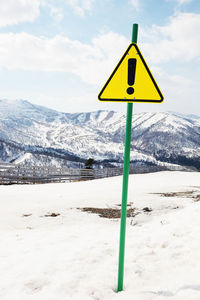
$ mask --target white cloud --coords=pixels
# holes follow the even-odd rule
[[[65,0],[66,3],[71,6],[75,13],[81,16],[84,16],[86,11],[91,11],[92,7],[92,5],[94,2],[94,0]]]
[[[28,22],[34,21],[37,16],[38,18],[39,12],[39,8],[40,4],[39,0],[0,0],[0,27],[3,27],[9,25],[16,24],[27,21]]]
[[[193,1],[194,0],[166,0],[167,2],[171,1],[175,2],[179,5],[181,5],[189,3]]]
[[[187,3],[189,3],[193,1],[191,0],[177,0],[180,5]]]
[[[62,21],[63,17],[64,17],[63,14],[63,9],[61,7],[57,7],[52,5],[49,6],[50,10],[50,15],[58,22]]]
[[[70,72],[80,76],[83,81],[88,83],[95,84],[105,81],[124,51],[129,43],[125,37],[111,32],[101,35],[93,40],[91,44],[85,44],[75,40],[71,40],[66,37],[58,35],[53,38],[39,37],[25,33],[13,34],[14,33],[0,34],[0,68],[29,70],[48,71],[53,71]]]
[[[106,33],[102,33],[87,44],[76,40],[72,40],[64,36],[58,35],[52,38],[40,37],[25,33],[17,33],[19,34],[8,33],[0,34],[0,68],[29,70],[69,72],[77,75],[85,82],[92,84],[102,85],[111,73],[129,44],[129,40],[122,35],[111,32]],[[140,47],[144,56],[151,65],[151,68],[155,69],[163,62],[169,62],[173,63],[176,61],[182,62],[191,60],[200,57],[200,14],[190,14],[182,13],[171,18],[169,24],[165,26],[153,26],[150,32],[144,32],[144,29],[140,31],[143,42]]]
[[[137,11],[141,10],[140,9],[140,5],[141,1],[137,0],[129,0],[129,2],[136,10]]]
[[[184,97],[185,95],[185,91],[190,89],[190,88],[194,86],[194,82],[193,80],[189,78],[185,78],[184,76],[175,74],[171,74],[163,73],[160,77],[160,82],[161,82],[166,94],[168,94],[168,91],[170,91],[170,93],[174,95],[174,97],[182,99],[180,97],[176,97],[178,96]]]
[[[199,77],[195,78],[195,75],[191,77],[186,77],[180,74],[168,74],[163,72],[159,78],[159,85],[162,90],[165,99],[162,105],[165,110],[181,111],[187,113],[197,113],[199,110],[199,84],[198,79]]]
[[[153,26],[151,30],[146,32],[142,31],[142,35],[144,43],[142,43],[143,52],[146,54],[153,63],[158,63],[172,61],[189,61],[200,57],[200,14],[188,13],[179,13],[174,16],[170,18],[169,24],[165,26]]]

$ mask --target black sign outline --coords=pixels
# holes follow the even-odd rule
[[[136,43],[131,43],[122,57],[114,70],[107,81],[104,86],[100,92],[98,96],[99,101],[104,102],[104,101],[111,102],[128,102],[133,103],[131,102],[155,103],[159,103],[163,102],[164,98],[153,76],[142,55]],[[123,98],[117,99],[105,98],[101,98],[101,96],[104,91],[108,85],[112,78],[116,72],[132,46],[134,46],[143,63],[158,93],[160,97],[160,100],[144,99],[134,99],[134,97],[133,95],[133,99],[127,99]]]

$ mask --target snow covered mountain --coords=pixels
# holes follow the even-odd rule
[[[11,101],[3,99],[0,102],[0,160],[8,162],[23,163],[64,165],[77,166],[84,163],[86,159],[90,157],[99,162],[109,162],[115,164],[122,163],[123,159],[124,146],[125,126],[126,117],[123,113],[111,111],[100,111],[84,113],[76,113],[72,114],[59,112],[40,106],[31,104],[30,102],[23,100]],[[175,113],[154,113],[149,113],[133,114],[132,132],[131,161],[139,164],[164,165],[175,164],[195,167],[200,171],[200,117],[192,115],[188,116]]]

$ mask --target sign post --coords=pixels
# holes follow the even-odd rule
[[[126,125],[125,144],[124,157],[123,178],[122,193],[121,214],[120,236],[119,255],[118,276],[118,288],[117,290],[118,292],[123,290],[124,264],[125,248],[125,242],[126,224],[127,206],[128,184],[129,171],[130,161],[130,153],[131,137],[132,121],[132,117],[133,103],[127,103],[127,114]],[[137,42],[138,25],[133,23],[132,35],[132,42],[138,43]]]
[[[126,131],[125,138],[124,163],[123,174],[122,195],[121,214],[120,236],[119,255],[118,278],[118,286],[117,291],[119,292],[123,290],[124,265],[125,247],[126,220],[127,210],[128,180],[129,175],[130,155],[132,119],[133,102],[161,103],[164,99],[164,98],[156,82],[137,45],[138,24],[133,24],[132,35],[132,42],[129,46],[97,97],[100,101],[117,102],[128,102],[127,105]]]

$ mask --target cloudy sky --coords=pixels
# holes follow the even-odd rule
[[[194,0],[40,0],[0,0],[0,98],[17,99],[23,99],[61,111],[69,112],[92,111],[100,109],[126,111],[126,103],[102,103],[97,100],[97,96],[105,82],[131,41],[132,23],[139,23],[138,45],[158,84],[165,98],[163,104],[134,104],[134,111],[175,111],[186,113],[200,114],[200,0]]]

